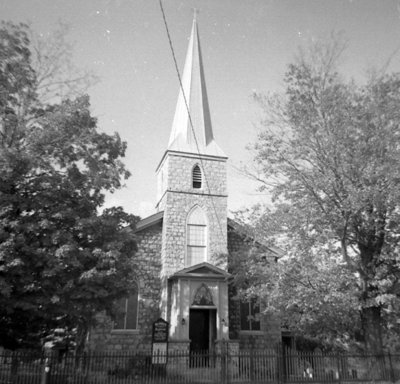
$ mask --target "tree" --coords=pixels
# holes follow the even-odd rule
[[[336,255],[339,251],[348,271],[357,281],[358,308],[367,348],[374,353],[381,353],[383,348],[382,337],[383,316],[394,308],[399,292],[399,222],[400,181],[399,176],[400,144],[400,74],[371,73],[364,84],[358,86],[354,81],[346,82],[337,71],[337,62],[345,46],[337,37],[327,44],[316,43],[308,52],[303,52],[289,67],[285,76],[286,90],[284,95],[266,95],[258,94],[254,97],[266,113],[256,145],[256,161],[261,171],[259,178],[274,200],[273,216],[278,217],[282,214],[293,219],[291,226],[287,220],[281,228],[283,235],[300,243],[315,255],[324,251],[324,244],[330,244],[330,255]]]
[[[11,145],[17,140],[19,140],[19,124],[23,125],[29,115],[29,111],[33,109],[37,102],[36,87],[36,75],[30,64],[30,58],[29,41],[25,31],[27,27],[26,25],[17,26],[10,23],[3,23],[0,32],[0,44],[1,44],[0,57],[0,130],[2,145]]]
[[[326,238],[322,235],[308,236],[306,231],[302,234],[299,229],[304,223],[282,206],[276,210],[260,205],[237,214],[236,221],[241,223],[251,239],[267,244],[271,242],[270,247],[278,245],[281,250],[285,249],[285,253],[271,253],[269,258],[265,252],[253,251],[246,254],[240,253],[233,255],[232,273],[242,295],[246,297],[257,297],[264,312],[279,317],[283,328],[289,330],[297,338],[312,341],[314,346],[318,346],[327,350],[347,350],[359,347],[360,327],[357,292],[357,280],[342,261],[334,240]],[[251,223],[243,217],[243,214],[252,218]],[[270,241],[275,238],[274,244]]]
[[[116,133],[112,136],[97,132],[96,119],[90,115],[89,97],[85,96],[51,105],[43,103],[38,96],[37,75],[31,64],[30,44],[27,26],[4,23],[0,29],[0,189],[0,344],[9,348],[40,345],[40,340],[56,327],[76,329],[80,348],[88,329],[94,322],[94,315],[102,309],[112,314],[114,301],[127,294],[134,277],[134,265],[132,259],[136,246],[131,230],[138,219],[117,207],[97,213],[104,201],[104,193],[121,187],[123,180],[130,175],[121,161],[127,146]]]

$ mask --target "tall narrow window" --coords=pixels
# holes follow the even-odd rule
[[[198,189],[200,189],[202,186],[202,175],[200,167],[197,165],[195,165],[192,171],[192,184],[193,188]]]
[[[260,307],[258,302],[255,298],[250,300],[241,302],[240,308],[241,320],[241,330],[252,331],[260,331],[260,321],[259,317],[260,313]]]
[[[204,214],[202,210],[197,206],[189,215],[187,223],[187,249],[186,266],[191,266],[203,262],[207,260],[207,228],[206,219]]]
[[[138,305],[138,289],[136,284],[131,294],[126,298],[121,299],[118,303],[117,315],[114,326],[114,330],[137,330]]]

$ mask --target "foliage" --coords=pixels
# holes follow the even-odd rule
[[[81,346],[88,329],[93,323],[95,313],[101,310],[112,311],[115,300],[125,295],[133,276],[134,267],[131,257],[135,250],[135,242],[130,229],[138,219],[119,208],[108,209],[99,214],[98,210],[104,202],[104,193],[121,187],[123,180],[130,175],[121,161],[127,146],[116,133],[112,136],[97,132],[96,120],[90,115],[89,97],[83,96],[54,105],[45,105],[37,95],[37,75],[32,67],[27,26],[4,23],[0,29],[0,129],[0,345],[10,348],[35,345],[54,328],[76,329],[78,334],[77,342]]]
[[[347,82],[337,73],[336,65],[345,45],[336,38],[327,44],[316,43],[308,52],[303,52],[289,68],[285,76],[286,90],[284,95],[255,95],[256,100],[264,110],[265,116],[255,148],[257,153],[256,158],[264,188],[270,192],[274,201],[274,208],[261,217],[264,222],[275,220],[275,224],[269,223],[267,228],[271,228],[278,223],[281,236],[290,240],[286,245],[293,246],[294,260],[312,266],[314,262],[324,271],[324,264],[332,257],[328,265],[332,268],[330,285],[338,277],[334,263],[340,252],[342,260],[338,265],[347,267],[345,275],[356,281],[355,289],[352,285],[348,295],[356,294],[358,304],[352,300],[354,309],[360,310],[361,322],[367,348],[376,353],[382,352],[382,332],[383,315],[391,311],[397,299],[400,273],[398,265],[399,257],[399,208],[400,112],[400,74],[372,73],[363,85],[358,85],[353,81]],[[301,272],[306,274],[311,270],[302,268]],[[279,217],[288,218],[279,223]],[[311,300],[314,309],[315,300]]]
[[[275,237],[275,246],[270,242],[270,250],[275,250],[275,253],[264,251],[255,245],[248,253],[240,252],[232,256],[231,271],[234,276],[236,286],[241,288],[239,294],[248,297],[259,297],[264,314],[279,315],[283,329],[290,330],[297,338],[304,338],[325,349],[347,349],[358,345],[356,341],[360,332],[360,321],[358,311],[358,299],[356,293],[357,282],[355,276],[349,272],[333,244],[320,236],[310,239],[295,236],[291,237],[284,236],[282,226],[290,233],[294,233],[299,224],[292,216],[281,211],[274,212],[264,206],[259,205],[237,215],[236,220],[243,223],[242,228],[246,228],[244,214],[249,215],[254,219],[247,229],[249,239],[257,239],[266,245],[269,239]],[[283,254],[276,252],[276,244],[287,251]]]
[[[29,41],[25,31],[26,25],[17,26],[10,23],[3,23],[0,29],[0,43],[1,45],[0,54],[0,138],[3,144],[11,144],[19,139],[19,128],[18,123],[24,124],[28,111],[32,109],[36,102],[36,75],[30,64],[30,58]]]

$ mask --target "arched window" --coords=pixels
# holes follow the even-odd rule
[[[118,303],[117,314],[116,319],[114,325],[114,330],[137,330],[138,305],[138,299],[139,293],[137,284],[135,284],[131,293],[128,297],[121,299]]]
[[[192,173],[192,187],[196,189],[200,189],[202,186],[202,175],[200,167],[197,165],[196,164],[193,168]]]
[[[187,224],[187,249],[186,266],[191,266],[203,262],[207,260],[207,223],[205,215],[203,211],[197,206],[195,209],[191,211],[188,217]]]

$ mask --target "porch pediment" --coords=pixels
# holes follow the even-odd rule
[[[231,277],[231,275],[225,271],[207,262],[204,262],[199,264],[185,268],[173,274],[169,279],[188,278],[196,278],[218,280],[225,280]]]

